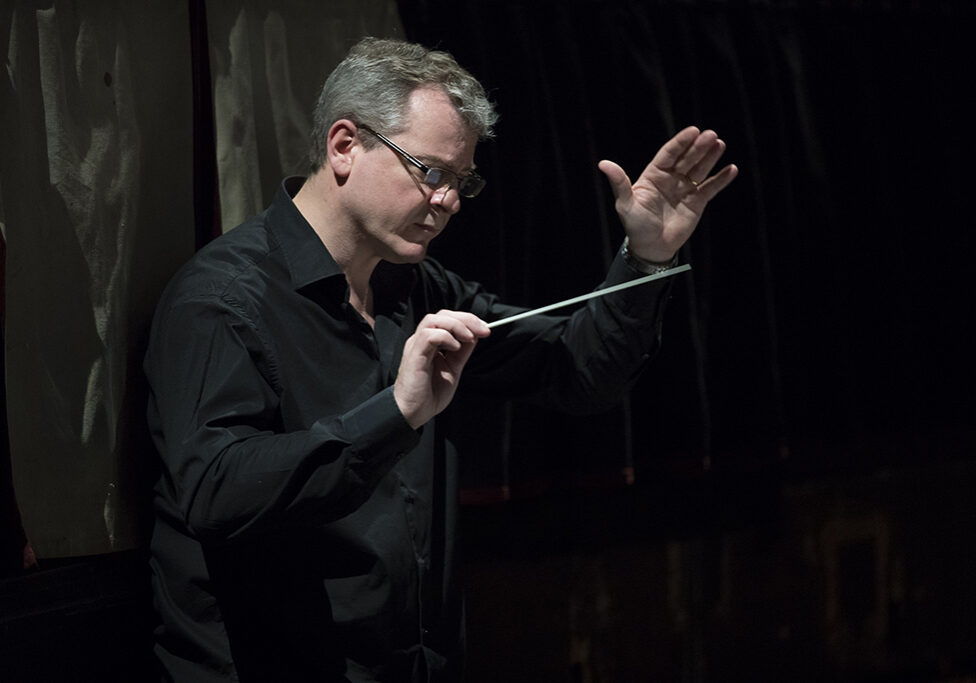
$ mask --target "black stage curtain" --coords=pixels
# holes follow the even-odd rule
[[[483,405],[469,408],[460,439],[465,450],[486,456],[464,458],[470,490],[508,491],[592,474],[639,478],[676,464],[698,471],[792,463],[803,469],[973,453],[974,365],[971,359],[973,221],[968,205],[973,151],[970,36],[974,25],[973,3],[599,2],[515,1],[447,3],[401,0],[400,13],[409,38],[449,51],[486,84],[502,115],[495,141],[482,145],[477,162],[490,182],[484,195],[466,204],[434,251],[450,267],[499,291],[515,304],[543,305],[593,288],[623,236],[596,161],[610,157],[635,177],[663,142],[686,124],[715,128],[729,145],[726,159],[739,165],[742,174],[713,204],[682,256],[694,269],[675,282],[661,354],[620,410],[594,419],[563,418],[533,407],[511,406],[488,417]]]

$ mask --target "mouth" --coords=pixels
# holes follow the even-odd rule
[[[422,223],[415,223],[414,226],[423,232],[432,236],[436,236],[440,232],[440,228],[435,225],[430,225]]]

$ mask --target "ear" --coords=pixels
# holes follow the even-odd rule
[[[347,119],[341,119],[332,124],[328,132],[327,139],[327,160],[331,168],[338,178],[344,179],[349,175],[354,159],[362,149],[357,134],[357,127],[353,122]]]

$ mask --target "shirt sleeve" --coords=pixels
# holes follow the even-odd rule
[[[317,525],[340,518],[360,506],[399,457],[417,444],[419,437],[399,412],[390,387],[340,415],[322,418],[306,429],[286,432],[280,423],[279,396],[269,382],[265,349],[257,332],[232,306],[216,298],[202,298],[181,303],[159,313],[144,364],[152,388],[148,414],[151,432],[165,465],[157,500],[158,513],[177,518],[199,540],[227,540],[244,534],[287,526]]]
[[[503,398],[521,398],[576,414],[601,411],[616,405],[639,377],[660,345],[662,320],[671,285],[669,278],[652,282],[591,299],[570,314],[534,316],[494,329],[490,337],[480,343],[466,369],[462,387]],[[486,293],[477,284],[459,283],[458,290],[467,301],[463,304],[486,321],[497,320],[525,310],[500,303],[496,296]],[[598,290],[642,276],[618,254]]]

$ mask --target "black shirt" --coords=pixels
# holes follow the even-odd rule
[[[454,548],[458,481],[456,455],[433,420],[417,431],[409,428],[391,394],[403,346],[424,314],[444,308],[471,311],[488,322],[519,311],[428,259],[417,265],[379,264],[372,278],[375,324],[372,328],[350,307],[345,276],[291,200],[303,180],[285,180],[270,208],[203,248],[173,279],[158,306],[145,367],[151,386],[149,421],[164,466],[154,494],[156,516],[151,559],[156,606],[161,618],[155,648],[168,676],[180,681],[273,680],[452,680],[458,676],[463,633]],[[461,388],[503,397],[528,397],[571,412],[604,408],[616,402],[641,370],[658,341],[666,285],[653,283],[594,299],[570,317],[535,316],[497,329],[478,345],[463,374]],[[607,285],[638,276],[618,256],[608,275]]]

